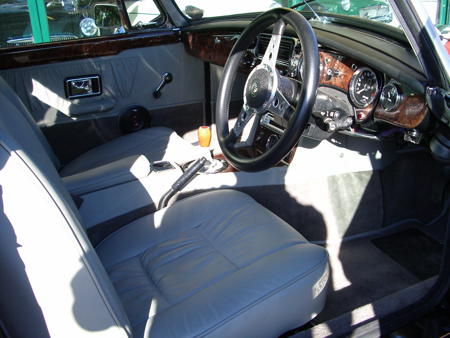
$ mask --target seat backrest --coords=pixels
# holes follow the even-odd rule
[[[47,155],[57,170],[61,169],[61,165],[60,163],[45,137],[35,122],[29,111],[15,92],[11,88],[1,76],[0,78],[0,92],[2,96],[2,102],[8,102],[8,106],[9,105],[13,106],[13,109],[9,110],[8,118],[12,118],[15,119],[19,117],[15,116],[11,116],[10,114],[16,115],[20,114],[22,118],[22,123],[28,124],[29,128],[29,132],[31,135],[16,135],[18,141],[21,142],[28,143],[32,135],[37,141],[38,141],[34,146],[42,148],[47,154]]]
[[[118,297],[105,270],[89,241],[81,224],[81,219],[70,196],[64,187],[46,148],[32,124],[23,113],[20,101],[7,90],[3,91],[5,83],[0,83],[0,270],[0,316],[10,336],[90,336],[123,337],[131,335],[129,323]]]

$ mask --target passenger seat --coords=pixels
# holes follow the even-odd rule
[[[22,116],[31,127],[62,177],[78,174],[85,171],[90,170],[127,158],[131,161],[139,155],[143,155],[151,162],[164,160],[182,164],[195,160],[202,156],[201,150],[193,146],[184,140],[171,129],[163,127],[155,127],[146,129],[130,134],[121,136],[92,149],[76,158],[65,166],[62,167],[56,156],[26,107],[14,91],[9,86],[4,79],[0,77],[0,95],[6,98],[1,102],[8,102],[16,107],[9,112],[20,111]],[[19,138],[26,137],[26,135],[18,135]],[[21,117],[15,116],[10,117],[16,119]],[[133,163],[129,163],[131,168]]]

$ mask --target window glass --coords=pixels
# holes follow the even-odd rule
[[[193,19],[198,19],[202,18],[223,16],[236,14],[258,12],[266,11],[272,8],[283,6],[288,6],[288,0],[231,0],[223,1],[201,0],[174,0],[179,8],[184,14]]]
[[[53,42],[112,35],[125,33],[124,25],[116,2],[108,0],[0,0],[0,48],[4,48],[31,45],[36,43]],[[132,26],[137,28],[160,25],[162,18],[160,12],[152,0],[132,0],[125,3]]]
[[[174,0],[179,8],[188,18],[197,19],[222,16],[266,11],[272,8],[281,6],[288,7],[294,6],[299,11],[315,11],[322,16],[328,13],[358,17],[386,24],[397,28],[401,28],[399,23],[390,5],[388,0],[282,0],[229,0],[223,1],[201,0]],[[437,25],[442,31],[448,27],[449,21],[444,19],[449,17],[450,9],[450,0],[413,0],[413,4],[421,3],[428,13],[433,23]]]
[[[10,40],[14,38],[28,38],[32,36],[31,25],[26,24],[30,22],[28,11],[28,5],[26,0],[18,0],[16,1],[1,1],[0,4],[0,47],[7,47]]]
[[[162,17],[158,8],[153,0],[125,0],[125,4],[129,17],[132,27],[136,27],[139,28],[149,26],[153,26],[160,25],[163,18]]]
[[[396,17],[394,12],[388,0],[314,0],[310,1],[305,4],[303,0],[293,0],[291,5],[298,5],[297,10],[302,11],[309,11],[313,10],[326,16],[326,13],[343,15],[351,17],[356,17],[385,24],[397,28],[401,28],[400,24]]]

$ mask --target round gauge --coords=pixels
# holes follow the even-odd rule
[[[387,111],[392,111],[398,108],[402,100],[403,96],[401,92],[401,89],[397,85],[393,83],[389,83],[383,88],[380,99],[380,102],[383,108]]]
[[[349,92],[350,97],[354,105],[359,108],[364,108],[371,104],[375,99],[378,92],[378,82],[376,74],[372,70],[368,68],[359,68],[353,75],[350,81]]]

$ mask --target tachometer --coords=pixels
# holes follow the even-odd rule
[[[403,98],[403,96],[401,90],[397,85],[393,83],[389,83],[383,88],[380,99],[380,102],[383,108],[387,111],[392,111],[398,108]]]
[[[350,81],[349,92],[350,98],[355,106],[359,108],[364,108],[371,104],[375,99],[378,93],[379,89],[377,77],[376,74],[370,69],[365,67],[363,68],[359,68],[353,75]]]

